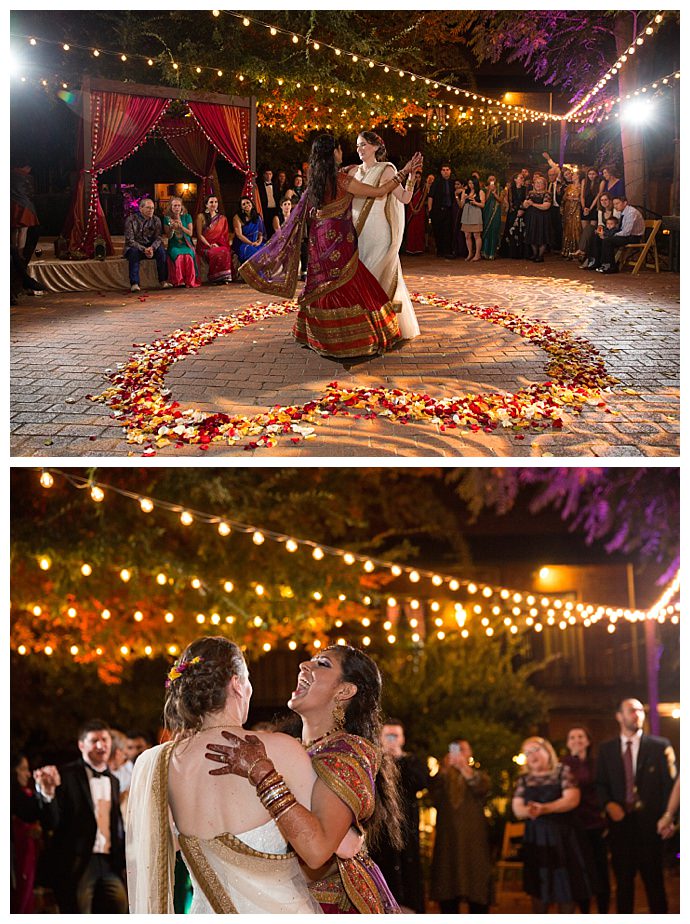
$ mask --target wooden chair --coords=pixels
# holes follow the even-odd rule
[[[637,256],[632,272],[632,276],[638,274],[642,268],[648,265],[655,268],[656,273],[660,273],[659,258],[656,243],[656,237],[662,225],[662,220],[645,220],[645,241],[635,244],[628,244],[621,248],[618,254],[619,270],[623,270],[624,266],[632,257]],[[648,262],[650,255],[653,262]]]
[[[499,900],[501,892],[505,890],[506,874],[510,872],[517,873],[516,879],[517,885],[516,891],[520,891],[522,886],[522,871],[523,865],[520,854],[525,828],[524,822],[506,822],[503,836],[503,840],[500,857],[496,864],[496,900]]]

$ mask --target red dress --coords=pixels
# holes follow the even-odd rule
[[[293,333],[296,339],[320,354],[342,359],[385,352],[401,339],[397,317],[391,300],[376,279],[359,260],[356,234],[352,218],[352,197],[347,190],[349,179],[345,173],[339,173],[336,196],[326,200],[309,226],[309,255],[306,285],[298,299],[299,310]],[[262,291],[277,295],[293,291],[299,260],[299,244],[307,210],[304,195],[280,231],[276,232],[263,250],[242,265],[239,272],[249,284]]]

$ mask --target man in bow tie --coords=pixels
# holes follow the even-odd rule
[[[279,214],[279,207],[273,182],[273,172],[269,168],[263,171],[261,179],[257,186],[263,214],[263,221],[266,235],[266,239],[270,238],[273,232],[273,217]]]
[[[39,794],[45,802],[52,802],[53,852],[51,868],[55,875],[55,891],[61,913],[127,913],[128,907],[123,877],[125,864],[123,824],[120,809],[119,784],[107,767],[113,741],[107,724],[98,718],[86,722],[79,731],[78,746],[82,757],[62,768],[60,775],[61,784],[52,795],[37,779]]]

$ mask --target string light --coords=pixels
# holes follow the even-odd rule
[[[645,42],[645,36],[649,37],[659,28],[663,21],[663,14],[657,14],[638,35],[634,41],[633,45],[629,46],[627,53],[622,53],[617,60],[584,96],[580,101],[567,112],[563,118],[571,121],[586,105],[589,101],[603,89],[612,78],[616,76],[628,60],[629,56],[635,52],[635,45]]]

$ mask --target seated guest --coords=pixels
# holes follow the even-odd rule
[[[293,204],[293,200],[288,196],[286,196],[280,200],[280,210],[278,214],[273,217],[273,227],[274,233],[280,230],[280,228],[284,225],[292,210]]]
[[[193,245],[193,226],[191,216],[185,211],[181,198],[173,197],[170,201],[167,212],[163,219],[163,224],[168,242],[167,250],[168,262],[168,277],[173,285],[178,286],[199,287],[198,270]]]
[[[250,198],[245,196],[241,198],[239,211],[233,218],[234,239],[232,243],[233,251],[237,254],[240,264],[244,263],[251,256],[255,254],[264,244],[264,225]]]
[[[125,220],[124,231],[125,246],[124,257],[129,261],[129,272],[130,288],[132,292],[140,292],[140,261],[144,259],[155,259],[159,281],[162,288],[172,287],[167,280],[167,267],[166,252],[162,244],[162,227],[160,219],[154,215],[154,201],[148,197],[140,200],[138,213],[129,215]]]
[[[219,212],[219,201],[216,195],[212,194],[206,198],[204,212],[198,215],[196,221],[197,243],[197,252],[208,264],[208,282],[215,284],[224,284],[233,281],[232,257],[230,233],[226,217]]]
[[[592,270],[599,266],[601,262],[601,242],[603,238],[603,233],[606,227],[606,220],[611,217],[619,218],[620,216],[618,212],[614,210],[613,205],[608,193],[602,193],[599,199],[597,213],[597,223],[590,238],[587,246],[585,258],[580,265],[583,269]]]
[[[620,229],[602,240],[601,253],[601,266],[597,268],[597,272],[608,273],[614,273],[619,270],[615,262],[615,250],[629,244],[640,243],[644,237],[645,227],[645,222],[641,213],[627,202],[625,196],[613,196],[613,203],[614,209],[620,212]]]

